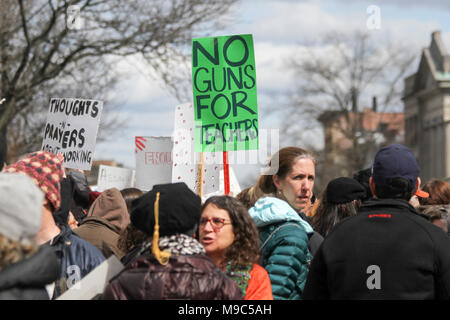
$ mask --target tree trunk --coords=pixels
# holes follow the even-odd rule
[[[0,172],[3,168],[3,167],[7,160],[7,128],[6,126],[1,130],[0,131]]]

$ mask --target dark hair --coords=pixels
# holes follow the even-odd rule
[[[397,177],[399,178],[394,178],[390,179],[388,183],[383,185],[377,184],[375,182],[375,189],[377,198],[384,199],[401,199],[409,201],[414,194],[414,187],[412,187],[409,181],[403,178]]]
[[[137,247],[143,243],[148,239],[149,239],[149,235],[138,229],[130,222],[125,229],[121,232],[117,241],[117,247],[124,252],[128,253],[136,247]]]
[[[247,188],[243,189],[240,193],[236,195],[236,199],[240,201],[247,209],[249,209],[254,206],[255,202],[261,197],[265,194],[258,188],[254,186]]]
[[[130,252],[134,248],[138,246],[148,239],[149,237],[148,235],[134,226],[131,221],[126,228],[120,233],[117,243],[118,248],[126,253]],[[140,189],[134,188],[125,188],[120,191],[126,203],[127,207],[129,213],[131,213],[131,205],[132,201],[140,197],[144,193]]]
[[[260,258],[259,241],[259,234],[255,223],[242,203],[238,200],[229,196],[212,196],[206,200],[202,207],[202,212],[210,203],[220,209],[226,210],[229,214],[232,224],[234,236],[235,236],[234,241],[228,249],[226,253],[225,260],[227,262],[231,262],[236,265],[245,265],[251,263],[258,263]]]
[[[324,237],[326,237],[328,234],[334,227],[338,223],[345,218],[356,215],[359,208],[362,202],[361,200],[352,201],[344,203],[337,204],[329,203],[327,199],[326,192],[326,188],[320,195],[319,203],[317,209],[311,219],[311,224],[314,230]]]
[[[140,189],[131,187],[132,188],[127,188],[120,190],[121,194],[125,201],[127,206],[128,212],[131,213],[131,205],[132,201],[140,197],[144,192],[141,190]]]
[[[236,195],[236,199],[240,201],[247,209],[249,209],[253,206],[250,194],[251,187],[249,187],[244,189]]]
[[[317,161],[312,153],[308,151],[298,147],[286,147],[281,149],[276,153],[272,157],[269,163],[270,169],[273,172],[275,169],[277,171],[273,174],[266,174],[260,175],[256,184],[255,187],[265,194],[271,194],[276,192],[277,190],[272,177],[274,174],[283,179],[287,176],[288,173],[292,171],[292,166],[300,159],[309,159],[313,162],[315,167],[317,165]]]
[[[439,205],[437,204],[445,205],[450,204],[450,183],[444,180],[434,178],[429,180],[425,183],[421,189],[429,194],[428,198],[419,198],[419,203],[422,205]]]

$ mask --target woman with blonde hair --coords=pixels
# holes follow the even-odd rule
[[[252,202],[259,196],[249,211],[259,230],[262,255],[262,266],[269,272],[274,299],[283,299],[296,300],[301,298],[307,275],[309,263],[323,238],[313,230],[307,221],[305,214],[310,208],[314,185],[316,161],[313,155],[306,150],[296,147],[287,147],[281,149],[271,157],[269,171],[259,177],[256,184],[249,193]]]
[[[286,147],[281,149],[273,155],[269,163],[269,168],[267,172],[259,176],[256,184],[250,192],[252,200],[256,200],[263,196],[272,196],[288,202],[293,209],[298,212],[306,215],[307,211],[311,208],[313,195],[313,190],[315,178],[315,169],[317,161],[314,155],[310,152],[304,149],[296,147]]]

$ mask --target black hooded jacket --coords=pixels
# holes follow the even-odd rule
[[[431,223],[414,209],[407,201],[390,199],[372,199],[363,204],[357,216],[344,219],[327,236],[313,259],[303,294],[303,299],[450,299],[450,239],[441,229]]]
[[[5,268],[0,271],[0,300],[49,300],[49,296],[45,288],[46,285],[51,283],[57,279],[59,275],[59,264],[54,250],[49,245],[44,245],[40,247],[39,251],[29,258],[18,262]]]

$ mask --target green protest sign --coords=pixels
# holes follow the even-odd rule
[[[195,111],[195,152],[210,152],[258,149],[258,124],[257,101],[256,78],[254,52],[252,34],[203,38],[192,39],[192,62],[193,96]]]

